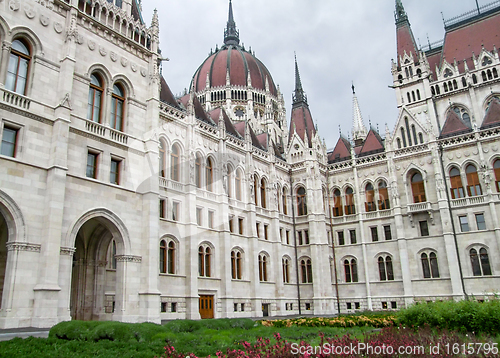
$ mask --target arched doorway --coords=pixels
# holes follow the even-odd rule
[[[122,265],[118,264],[116,256],[123,253],[123,241],[118,230],[114,224],[104,217],[96,217],[88,220],[81,226],[76,235],[75,244],[76,250],[73,257],[73,263],[71,281],[70,311],[72,319],[85,320],[112,320],[122,295],[122,287],[119,283],[119,278],[123,277]]]
[[[8,239],[8,229],[6,220],[0,211],[0,309],[2,303],[4,283],[5,281],[6,268],[7,258],[7,246],[6,246]]]

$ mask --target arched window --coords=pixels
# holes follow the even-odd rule
[[[477,77],[474,73],[472,76],[473,82],[473,84],[477,84]]]
[[[482,74],[482,79],[483,81],[487,81],[487,77],[485,71],[482,71],[481,76]]]
[[[198,264],[199,268],[199,276],[204,277],[211,277],[211,248],[205,245],[203,245],[199,247],[199,260]]]
[[[411,127],[412,132],[413,136],[413,141],[416,146],[418,142],[417,141],[417,137],[416,128],[414,124],[412,124]]]
[[[268,266],[268,260],[267,256],[263,253],[262,253],[260,254],[259,255],[259,279],[261,282],[265,282],[268,281],[267,271],[268,269],[267,264]]]
[[[366,200],[365,205],[366,212],[369,212],[376,211],[375,198],[374,200],[375,194],[375,192],[372,184],[368,183],[366,186],[365,191]]]
[[[202,159],[200,155],[198,154],[196,154],[195,165],[195,178],[196,186],[199,188],[203,187],[202,186],[201,179],[202,167],[201,169],[202,163]]]
[[[448,86],[446,82],[443,84],[444,90],[446,92],[448,92]]]
[[[344,209],[345,215],[354,215],[355,213],[355,207],[353,189],[350,187],[348,187],[345,192],[345,211]]]
[[[341,193],[339,189],[335,189],[333,194],[334,206],[334,210],[333,214],[335,217],[342,216],[343,214],[342,200]]]
[[[411,177],[411,181],[412,191],[414,203],[426,202],[426,197],[424,184],[422,176],[419,172],[417,172]]]
[[[498,73],[496,68],[493,68],[492,71],[493,72],[493,76],[494,78],[498,78]]]
[[[463,87],[467,87],[467,83],[465,77],[462,77],[462,85]]]
[[[408,103],[412,102],[411,101],[410,93],[408,91],[407,94]]]
[[[403,127],[401,127],[401,129],[400,127],[401,135],[403,142],[403,146],[406,148],[407,147],[407,143],[405,133],[405,131]]]
[[[485,248],[480,248],[479,253],[479,257],[476,249],[472,248],[469,253],[470,253],[470,258],[472,266],[473,274],[475,276],[486,276],[492,275],[491,268],[487,251]]]
[[[467,183],[467,187],[468,195],[471,196],[475,196],[482,195],[482,192],[476,167],[474,165],[470,164],[466,167]]]
[[[17,39],[12,42],[9,62],[5,87],[9,90],[24,95],[26,94],[27,84],[27,80],[31,59],[29,47],[24,41]]]
[[[379,210],[385,210],[390,209],[389,195],[388,194],[387,184],[384,180],[380,180],[378,184],[378,202]]]
[[[357,264],[356,259],[354,259],[348,260],[347,258],[344,262],[345,282],[349,283],[350,282],[358,282]]]
[[[311,259],[302,259],[300,262],[302,279],[302,283],[312,283],[312,268]]]
[[[419,143],[422,144],[423,144],[424,140],[423,141],[423,136],[421,132],[419,132],[418,135],[419,139]]]
[[[235,196],[237,200],[241,200],[242,199],[241,186],[242,177],[241,174],[241,170],[239,169],[236,170],[235,181]]]
[[[456,199],[465,197],[464,188],[463,188],[461,179],[460,172],[456,167],[453,167],[450,171],[450,188],[452,199]]]
[[[171,160],[171,179],[175,181],[179,181],[180,180],[179,169],[179,162],[180,152],[179,148],[177,144],[173,144],[175,145],[172,145]]]
[[[163,140],[160,140],[159,157],[159,172],[161,177],[165,177],[165,145]]]
[[[207,158],[206,165],[206,189],[209,191],[213,191],[213,162],[211,158]]]
[[[258,182],[257,177],[258,176],[254,175],[254,203],[256,207],[258,204]]]
[[[416,92],[412,91],[412,97],[413,101],[416,101],[416,98],[415,93]]]
[[[421,100],[421,97],[419,89],[416,90],[417,95],[417,99],[420,100]]]
[[[106,269],[116,270],[117,269],[116,248],[116,243],[114,239],[112,239],[109,244],[106,256],[106,261],[107,259],[106,265]]]
[[[283,201],[282,205],[283,209],[283,214],[288,215],[287,212],[287,192],[285,186],[283,189],[282,201]]]
[[[168,241],[168,245],[166,240],[161,240],[160,245],[160,273],[164,273],[173,274],[175,273],[175,255],[176,245],[173,240]]]
[[[290,262],[288,258],[284,257],[282,259],[283,281],[283,283],[288,283],[290,282],[289,278],[290,268]]]
[[[436,85],[436,91],[437,95],[440,95],[440,89],[439,85]]]
[[[242,254],[241,252],[237,250],[233,250],[231,253],[231,263],[232,275],[232,279],[236,279],[240,280],[242,277]]]
[[[304,187],[299,187],[297,191],[297,202],[298,216],[308,215],[307,214],[307,202],[306,191]]]
[[[495,177],[496,181],[495,180],[497,192],[500,192],[500,159],[496,159],[498,160],[495,160],[494,165],[493,163]]]
[[[470,116],[465,108],[459,107],[460,106],[456,106],[451,109],[458,115],[458,117],[462,119],[466,125],[470,128],[471,126]]]
[[[439,272],[437,258],[436,253],[432,252],[430,253],[423,253],[421,254],[421,258],[423,274],[424,278],[439,278]]]
[[[103,88],[103,82],[99,75],[95,74],[91,74],[91,79],[88,98],[88,108],[87,119],[97,123],[101,123],[101,112]]]
[[[401,142],[400,138],[397,138],[397,145],[398,149],[401,149]]]
[[[434,87],[431,86],[431,93],[433,97],[436,93],[435,92],[435,91]]]
[[[110,124],[111,128],[115,129],[119,131],[123,131],[124,106],[125,96],[125,92],[120,84],[115,84],[113,87],[112,99],[111,114]]]
[[[379,276],[381,281],[394,280],[392,261],[392,260],[390,256],[386,256],[384,260],[384,257],[379,257],[378,260],[379,272]]]
[[[233,197],[232,188],[233,190],[232,179],[232,175],[233,177],[232,171],[233,173],[232,167],[228,165],[227,168],[227,194],[229,198],[231,198]]]
[[[261,193],[261,206],[264,208],[266,208],[266,182],[264,178],[262,178],[261,181],[260,191]]]

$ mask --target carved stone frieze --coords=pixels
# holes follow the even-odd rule
[[[9,242],[6,244],[8,252],[9,251],[20,251],[37,252],[41,252],[41,245],[39,244],[35,244],[23,242]]]

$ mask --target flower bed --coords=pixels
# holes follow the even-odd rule
[[[325,318],[321,317],[317,318],[312,317],[308,318],[287,319],[281,320],[263,320],[259,322],[264,326],[281,328],[279,327],[290,327],[294,326],[309,327],[336,327],[340,328],[345,327],[360,327],[369,326],[379,328],[394,326],[396,323],[396,316],[361,316],[345,316],[330,318]]]

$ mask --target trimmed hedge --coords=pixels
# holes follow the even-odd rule
[[[343,316],[331,318],[325,318],[321,317],[317,318],[304,318],[277,320],[263,320],[259,322],[264,326],[273,327],[290,327],[294,326],[305,327],[337,327],[341,328],[348,327],[360,327],[369,326],[377,328],[387,327],[395,325],[397,317],[388,315],[379,315],[364,316],[358,315],[360,316]]]
[[[451,300],[426,303],[415,304],[406,309],[399,311],[397,315],[397,322],[402,325],[413,327],[421,327],[427,324],[432,327],[436,327],[441,329],[454,330],[464,333],[468,332],[494,334],[500,334],[500,300],[496,298],[488,301],[482,302],[474,300],[464,300],[456,302]]]

